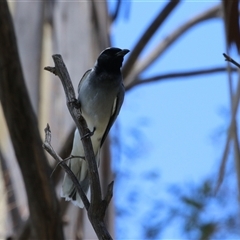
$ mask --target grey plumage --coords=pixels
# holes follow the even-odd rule
[[[91,131],[96,130],[91,138],[95,156],[98,166],[100,162],[100,149],[106,138],[109,131],[117,117],[123,102],[125,90],[122,81],[121,68],[124,56],[129,52],[129,50],[116,48],[106,48],[99,56],[93,68],[87,71],[83,76],[78,85],[78,99],[77,99],[81,106],[81,112],[87,123],[89,130]],[[69,166],[78,179],[84,192],[86,193],[89,199],[90,194],[89,187],[89,180],[86,162],[81,158],[74,158],[69,161]],[[82,208],[83,204],[80,197],[76,192],[76,190],[70,178],[65,173],[61,195],[67,200],[71,200],[76,205]],[[78,130],[76,128],[74,137],[71,155],[84,157],[84,152]]]

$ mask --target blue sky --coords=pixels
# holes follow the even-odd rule
[[[116,205],[123,213],[117,219],[117,239],[142,239],[142,220],[148,213],[153,202],[166,196],[166,188],[173,183],[182,184],[188,182],[198,183],[207,175],[217,172],[222,154],[225,140],[225,131],[228,123],[229,99],[229,93],[227,75],[223,74],[205,75],[191,78],[170,80],[137,87],[127,92],[124,103],[113,134],[117,133],[122,140],[121,146],[115,150],[113,167],[115,171],[119,173],[115,187]],[[225,64],[222,54],[225,50],[224,26],[221,19],[215,19],[201,23],[185,34],[154,63],[142,76],[149,76],[171,72],[224,66]],[[112,27],[112,44],[117,47],[132,49],[143,32],[155,16],[166,3],[165,1],[123,1],[119,19]],[[219,3],[219,1],[184,1],[176,8],[161,29],[156,34],[144,51],[142,57],[166,36],[183,23],[195,15]],[[179,232],[172,229],[165,234],[163,238],[180,238]],[[127,203],[132,202],[130,209]]]

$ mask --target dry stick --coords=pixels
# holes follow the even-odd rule
[[[59,155],[62,159],[66,159],[70,155],[72,147],[74,134],[75,130],[76,127],[72,127],[68,133],[67,132],[66,137],[62,146],[59,151]],[[54,173],[53,178],[53,180],[55,184],[55,187],[62,179],[61,168],[57,168]],[[56,167],[57,163],[56,162],[56,166],[55,164],[52,169]]]
[[[88,209],[90,204],[87,198],[78,181],[76,177],[71,170],[66,164],[64,160],[56,153],[51,145],[51,132],[49,124],[46,125],[48,126],[44,129],[45,131],[45,140],[43,144],[43,148],[52,156],[65,171],[71,179],[73,182],[77,190],[77,191],[81,197],[81,198],[86,209]]]
[[[71,129],[61,149],[60,150],[59,156],[65,161],[70,154],[71,150],[72,142],[75,129],[76,128],[72,129]],[[30,218],[28,218],[22,225],[22,226],[21,230],[17,233],[15,238],[19,240],[25,240],[29,238],[30,232]],[[62,175],[60,174],[61,168],[58,169],[57,166],[61,164],[57,162],[56,161],[56,165],[54,165],[52,172],[50,177],[52,178],[55,184],[55,187],[60,181]],[[61,215],[62,217],[65,213],[67,209],[69,202],[70,201],[66,201],[62,198],[60,202]]]
[[[112,197],[113,186],[113,182],[109,184],[107,193],[103,201],[102,196],[97,166],[93,149],[90,137],[84,137],[82,140],[84,150],[85,158],[87,164],[90,182],[91,195],[91,199],[89,207],[85,206],[88,214],[88,217],[99,239],[112,239],[106,228],[103,220],[105,215],[106,210]],[[86,136],[90,136],[89,134],[90,132],[88,128],[85,120],[81,114],[80,108],[76,106],[76,99],[74,89],[69,75],[66,67],[62,59],[61,55],[53,55],[53,59],[56,67],[47,67],[44,69],[53,73],[59,77],[62,83],[65,92],[67,105],[70,113],[77,127],[81,137]],[[63,166],[65,164],[60,164]]]
[[[62,159],[62,161],[57,163],[53,169],[51,174],[50,177],[51,178],[52,177],[56,170],[59,166],[60,164],[61,166],[62,162],[66,162],[65,163],[72,159],[76,158],[80,158],[85,159],[85,158],[80,156],[76,156],[70,155],[70,156],[64,159]]]

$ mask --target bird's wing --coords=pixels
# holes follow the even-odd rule
[[[92,69],[90,69],[86,71],[82,77],[78,85],[78,94],[81,86],[81,85],[88,76]]]
[[[114,101],[112,109],[112,114],[110,118],[107,126],[102,138],[100,147],[102,146],[112,126],[118,115],[122,105],[124,99],[125,89],[123,85],[123,83],[119,92]]]

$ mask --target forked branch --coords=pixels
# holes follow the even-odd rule
[[[62,83],[65,93],[67,105],[70,113],[77,127],[81,137],[85,155],[85,160],[87,164],[90,182],[91,196],[90,204],[87,199],[83,199],[86,197],[81,188],[79,182],[73,182],[77,189],[82,199],[88,214],[88,217],[99,239],[112,239],[106,228],[105,224],[103,220],[105,215],[106,210],[112,197],[113,183],[109,183],[107,194],[103,201],[101,190],[100,183],[97,166],[93,149],[90,137],[83,137],[86,136],[90,136],[90,132],[87,126],[85,119],[82,117],[80,107],[75,103],[77,103],[73,86],[69,75],[66,67],[61,56],[57,54],[52,56],[56,67],[45,67],[45,70],[49,71],[58,76]],[[62,160],[54,151],[49,143],[50,143],[50,130],[47,126],[46,130],[46,139],[44,145],[50,154],[58,161]],[[71,174],[68,169],[66,164],[61,162],[61,167],[63,167],[67,174]],[[72,179],[71,175],[69,175]]]
[[[75,186],[79,195],[80,195],[84,205],[86,209],[88,209],[90,204],[76,177],[71,170],[66,164],[64,160],[57,154],[51,145],[51,132],[49,124],[46,125],[48,126],[44,129],[45,131],[45,140],[43,144],[43,148],[52,156],[65,171],[71,179]]]

